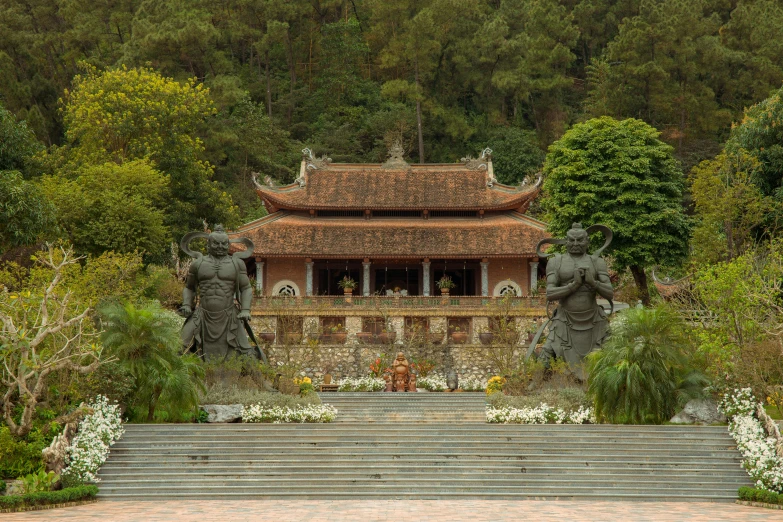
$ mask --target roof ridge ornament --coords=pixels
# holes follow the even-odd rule
[[[307,170],[323,170],[327,169],[332,162],[332,159],[324,155],[319,158],[315,157],[311,149],[305,147],[302,151],[303,157],[303,161],[305,161]]]
[[[410,164],[405,161],[404,156],[405,152],[400,139],[396,139],[393,143],[388,152],[389,157],[386,162],[381,165],[382,168],[387,169],[401,169],[408,170],[411,168]]]
[[[541,186],[543,179],[543,172],[539,170],[537,179],[532,188],[535,189],[539,188]],[[527,178],[525,178],[520,184],[520,189],[524,188],[527,184]]]
[[[460,162],[463,162],[468,170],[488,170],[488,166],[491,161],[492,149],[488,148],[483,149],[479,158],[474,159],[471,155],[461,158]]]

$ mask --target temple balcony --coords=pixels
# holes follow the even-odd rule
[[[378,315],[407,316],[462,316],[466,317],[485,316],[539,317],[546,314],[546,304],[544,296],[501,297],[448,295],[444,296],[329,296],[324,295],[291,297],[279,296],[266,296],[253,298],[252,314],[256,316],[298,315],[307,316],[374,316]]]

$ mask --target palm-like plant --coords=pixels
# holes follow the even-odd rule
[[[137,307],[131,303],[110,303],[99,309],[105,325],[101,338],[104,347],[126,367],[135,380],[134,404],[146,412],[146,421],[154,421],[156,410],[162,409],[168,412],[170,417],[182,417],[182,412],[193,411],[198,404],[198,392],[204,390],[203,378],[204,372],[197,358],[190,356],[180,357],[178,353],[181,346],[178,319],[154,302]]]
[[[652,309],[630,309],[623,312],[612,324],[612,335],[602,349],[588,356],[588,392],[593,398],[596,414],[599,418],[618,423],[660,423],[672,416],[676,408],[689,400],[702,395],[707,382],[705,377],[691,366],[687,341],[682,320],[671,310],[660,307]]]

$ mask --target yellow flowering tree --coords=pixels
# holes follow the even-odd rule
[[[237,210],[230,197],[212,180],[213,168],[204,158],[204,145],[199,136],[207,122],[216,112],[208,90],[194,78],[182,84],[151,69],[119,67],[101,72],[90,66],[84,65],[85,72],[74,77],[73,88],[66,91],[62,102],[66,142],[63,171],[72,176],[86,166],[113,162],[119,164],[135,160],[146,160],[157,170],[167,175],[172,198],[167,205],[166,225],[172,228],[175,236],[194,228],[200,228],[203,218],[212,223],[220,222],[228,226],[238,224]]]

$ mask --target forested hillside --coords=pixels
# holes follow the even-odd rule
[[[259,172],[285,182],[293,179],[301,148],[306,145],[336,161],[383,162],[389,141],[401,137],[412,161],[452,162],[490,145],[500,181],[515,183],[541,168],[546,148],[574,124],[599,115],[639,118],[659,130],[686,172],[701,160],[716,157],[744,109],[768,97],[783,81],[783,4],[776,0],[109,0],[0,0],[0,104],[35,133],[38,143],[27,143],[33,149],[50,148],[45,160],[21,170],[26,179],[68,171],[73,185],[49,184],[50,199],[65,190],[96,192],[95,180],[74,179],[88,165],[146,160],[170,180],[169,187],[144,192],[161,213],[161,219],[145,225],[187,229],[204,219],[235,224],[263,213],[250,189],[250,172]],[[170,90],[169,78],[206,94],[191,100],[188,93],[153,95],[167,115],[159,114],[158,138],[173,129],[184,137],[128,149],[124,141],[115,151],[104,115],[149,108],[147,81]],[[117,124],[130,142],[149,130],[146,117]],[[127,106],[111,100],[94,101],[114,85],[127,89]],[[178,202],[173,209],[161,203],[173,195]],[[189,111],[182,124],[177,102]],[[100,75],[112,70],[113,80]]]

